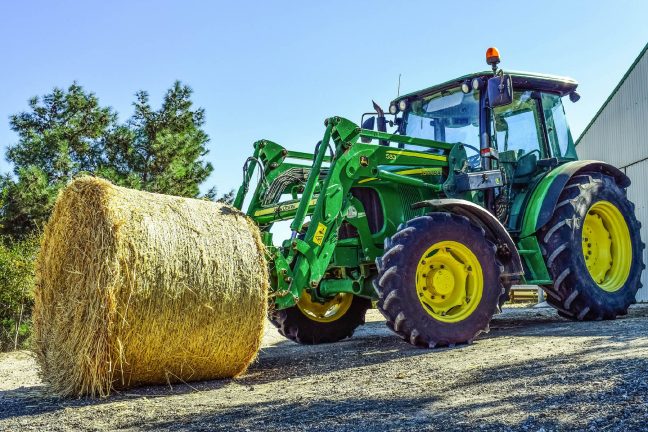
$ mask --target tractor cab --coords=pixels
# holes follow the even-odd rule
[[[572,160],[577,158],[562,104],[562,98],[568,95],[574,103],[579,97],[575,91],[578,83],[570,78],[524,72],[504,72],[500,69],[494,72],[486,71],[466,75],[441,84],[402,96],[391,102],[389,112],[393,115],[400,134],[450,143],[462,143],[470,150],[491,158],[497,155],[486,150],[493,148],[499,152],[515,151],[519,156],[531,152],[536,153],[539,159],[553,158]],[[499,87],[503,87],[502,83],[507,83],[509,96],[499,99]]]

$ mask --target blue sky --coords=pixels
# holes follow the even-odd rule
[[[488,46],[498,46],[504,68],[568,75],[580,81],[581,100],[576,104],[566,103],[575,137],[585,127],[648,40],[648,2],[522,1],[477,2],[389,1],[328,1],[324,2],[286,1],[109,1],[1,1],[0,6],[0,152],[18,139],[8,126],[8,116],[26,109],[28,97],[47,93],[55,86],[66,87],[74,80],[95,93],[103,105],[112,106],[124,121],[132,112],[131,104],[138,89],[148,90],[155,104],[176,78],[193,87],[196,104],[206,109],[206,130],[211,138],[209,159],[216,168],[203,189],[215,184],[223,192],[240,184],[241,167],[255,139],[269,138],[289,148],[311,151],[323,132],[323,119],[336,114],[358,121],[362,112],[370,110],[372,97],[385,107],[396,94],[398,75],[402,74],[401,94],[470,72],[486,69],[483,55]],[[0,172],[11,169],[2,159]]]

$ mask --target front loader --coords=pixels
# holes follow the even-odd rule
[[[512,284],[537,284],[547,292],[547,301],[564,317],[575,320],[611,319],[626,313],[639,288],[643,267],[643,248],[633,204],[625,197],[630,181],[624,173],[604,162],[578,159],[562,105],[563,96],[578,101],[577,83],[569,78],[498,70],[499,54],[490,48],[486,57],[493,71],[474,73],[397,98],[389,106],[389,121],[380,106],[358,125],[339,116],[326,119],[324,135],[312,154],[288,150],[269,140],[258,140],[244,167],[244,178],[233,205],[240,209],[247,203],[247,213],[259,226],[268,251],[271,279],[270,319],[285,337],[307,345],[347,339],[364,320],[365,312],[375,301],[389,328],[411,344],[424,347],[447,346],[468,342],[487,329],[490,320],[507,298]],[[278,221],[290,221],[291,236],[275,247],[271,229]],[[251,195],[247,196],[256,170],[259,174]]]

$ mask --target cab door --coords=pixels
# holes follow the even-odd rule
[[[504,187],[500,188],[495,199],[495,212],[500,221],[509,229],[514,231],[517,224],[519,205],[529,187],[544,170],[545,163],[551,156],[546,133],[540,93],[532,90],[514,91],[512,104],[493,108],[491,115],[491,135],[499,154],[498,159],[499,166],[504,176]]]
[[[514,98],[511,104],[493,109],[493,133],[502,166],[505,170],[509,181],[514,184],[527,183],[537,170],[537,161],[550,157],[543,125],[542,109],[538,92],[527,90],[514,92]]]

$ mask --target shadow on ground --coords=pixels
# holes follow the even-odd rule
[[[142,427],[146,430],[298,430],[331,431],[359,430],[366,431],[401,430],[470,430],[480,427],[487,430],[604,430],[643,431],[648,417],[648,385],[646,379],[646,359],[642,357],[623,358],[623,348],[608,347],[586,349],[565,357],[561,365],[552,360],[508,364],[495,370],[470,373],[455,384],[439,386],[422,391],[418,388],[385,397],[348,397],[341,400],[326,392],[317,397],[298,402],[287,400],[281,392],[274,400],[225,407],[198,414],[176,417],[146,425],[129,424],[125,427]],[[470,401],[470,395],[478,395],[483,386],[501,387],[502,391],[486,399],[480,397]],[[461,404],[448,404],[447,396],[462,395],[468,396]],[[508,415],[513,409],[527,414],[517,418]],[[592,361],[592,354],[606,358]],[[286,383],[285,391],[289,392],[290,383]]]

